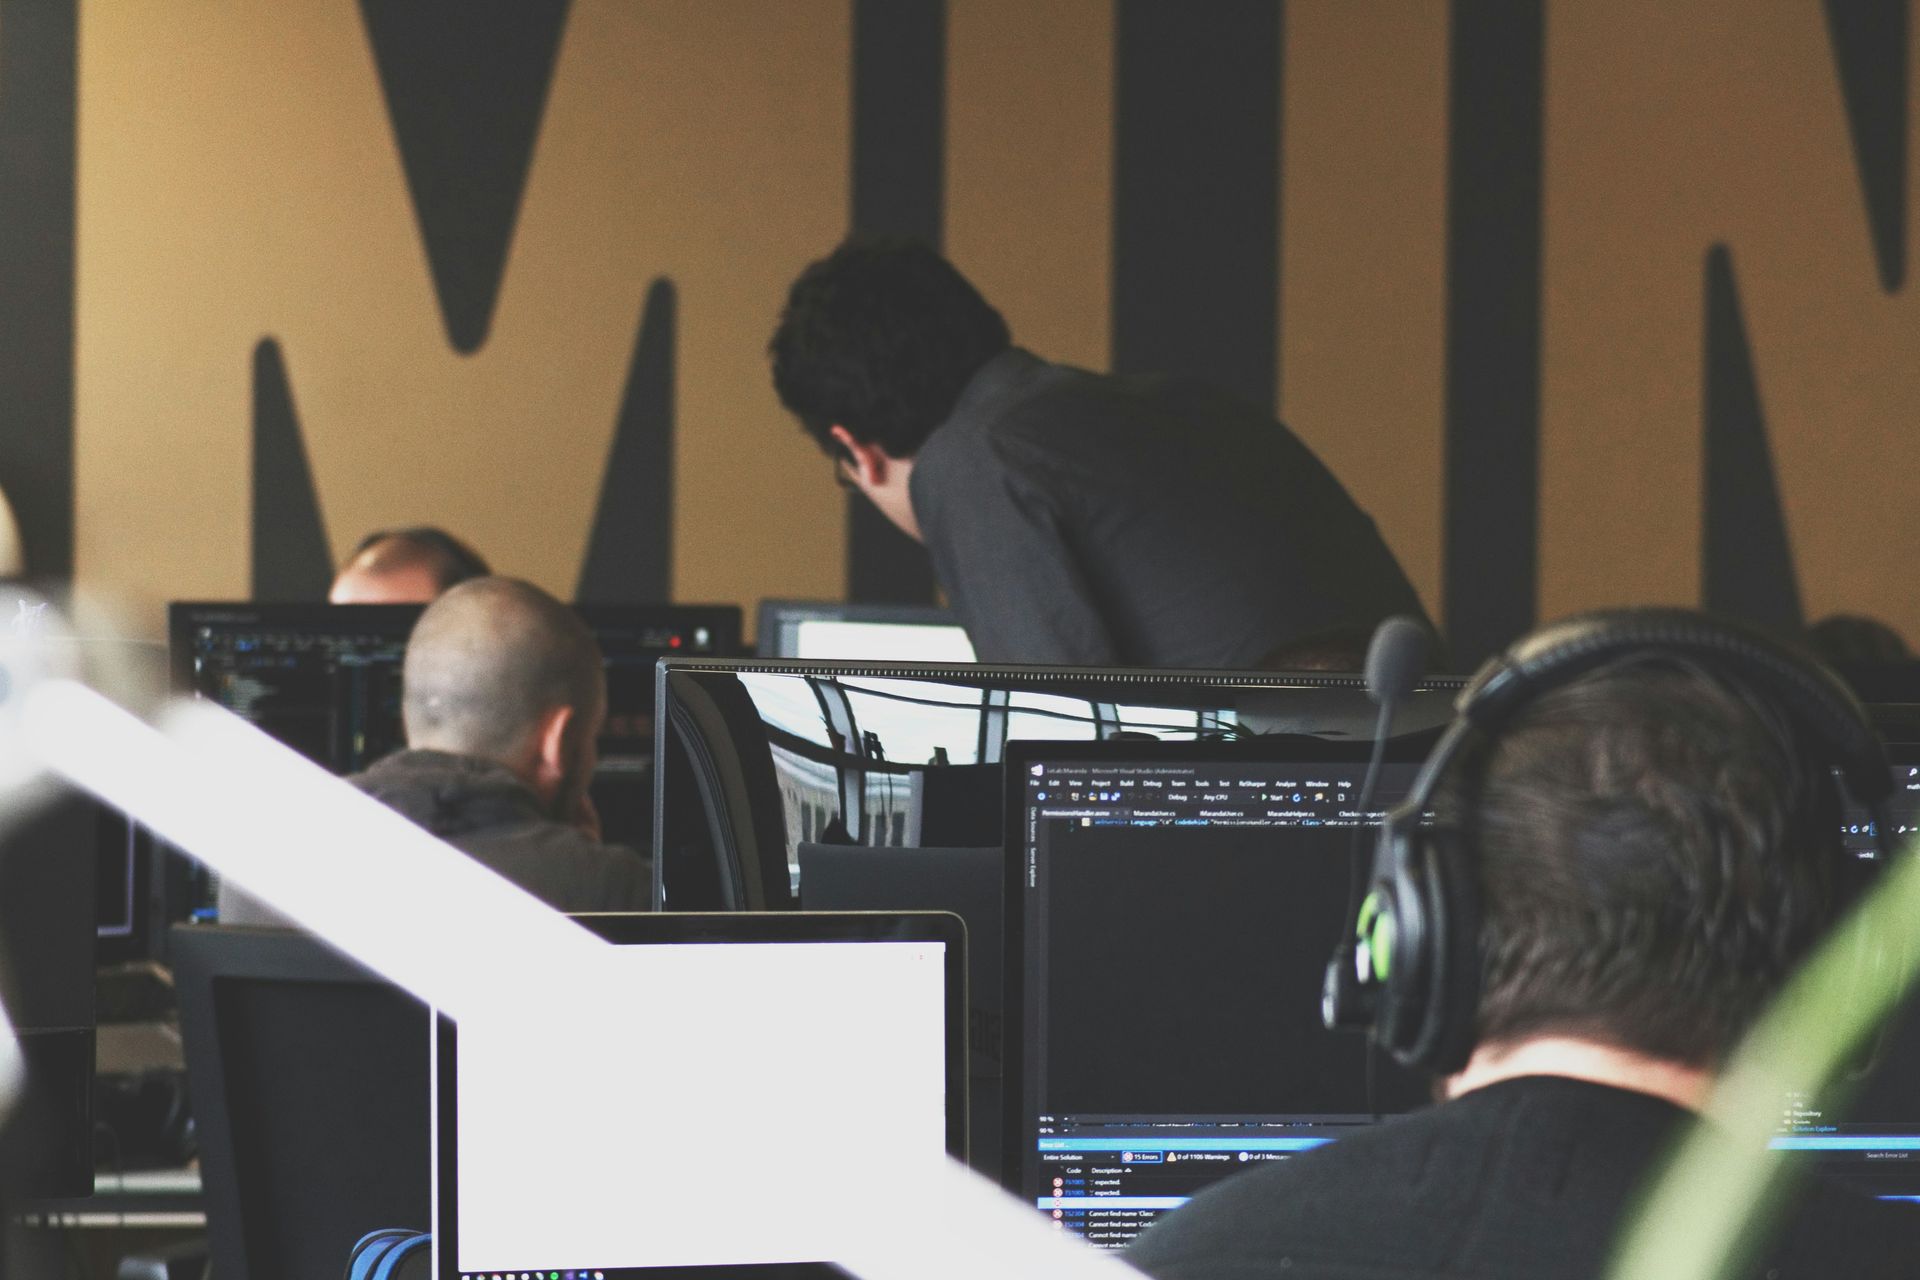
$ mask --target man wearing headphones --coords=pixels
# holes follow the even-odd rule
[[[1354,937],[1329,980],[1329,1020],[1365,1025],[1400,1060],[1435,1072],[1440,1103],[1306,1154],[1217,1184],[1143,1234],[1129,1260],[1158,1278],[1599,1277],[1637,1193],[1746,1031],[1855,894],[1866,864],[1841,848],[1835,767],[1863,803],[1885,797],[1888,768],[1856,705],[1827,673],[1746,632],[1677,611],[1642,611],[1573,620],[1539,634],[1482,670],[1409,802],[1390,816]],[[1757,1275],[1862,1277],[1920,1274],[1920,1212],[1814,1179],[1780,1228]]]

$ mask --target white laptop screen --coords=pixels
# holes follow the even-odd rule
[[[559,1001],[519,1016],[441,1027],[437,1112],[442,1277],[559,1276],[580,1280],[683,1267],[784,1267],[830,1257],[830,1223],[777,1211],[798,1180],[869,1175],[945,1157],[952,1147],[955,1014],[951,958],[960,945],[923,934],[906,940],[817,937],[802,941],[693,941],[611,948],[603,987],[587,1000]]]

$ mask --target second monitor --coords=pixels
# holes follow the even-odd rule
[[[950,611],[932,606],[881,605],[769,600],[762,602],[758,615],[757,646],[762,657],[953,663],[973,663],[976,654],[963,626]]]

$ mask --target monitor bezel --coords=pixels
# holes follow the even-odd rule
[[[966,928],[959,916],[945,912],[849,912],[689,913],[579,913],[569,918],[614,945],[666,945],[691,943],[920,942],[944,944],[948,1156],[964,1163],[967,1157],[969,1064]],[[457,1262],[457,1031],[453,1020],[436,1011],[433,1019],[434,1055],[431,1070],[435,1093],[430,1110],[434,1122],[432,1171],[435,1275],[440,1280],[461,1280]],[[824,1280],[844,1274],[825,1260],[773,1264],[724,1264],[697,1268],[703,1280],[798,1280],[802,1276]],[[685,1274],[677,1268],[605,1268],[608,1280],[665,1280]]]

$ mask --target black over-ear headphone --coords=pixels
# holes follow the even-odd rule
[[[1421,826],[1439,784],[1464,751],[1492,741],[1534,698],[1623,659],[1671,657],[1723,673],[1779,708],[1808,747],[1839,770],[1851,797],[1869,810],[1882,863],[1892,851],[1884,806],[1894,784],[1882,744],[1856,698],[1830,670],[1747,627],[1680,609],[1634,609],[1587,614],[1541,629],[1480,668],[1456,700],[1456,716],[1432,751],[1404,801],[1385,815],[1379,833],[1370,889],[1332,966],[1352,965],[1349,973],[1329,971],[1327,987],[1345,998],[1326,1002],[1327,1026],[1366,1031],[1404,1065],[1444,1075],[1463,1069],[1474,1047],[1481,972],[1479,890],[1465,831],[1454,825]]]

